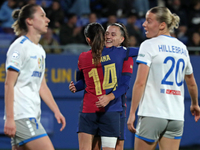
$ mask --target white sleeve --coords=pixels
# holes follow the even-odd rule
[[[188,75],[192,74],[193,72],[193,68],[191,64],[189,55],[188,54],[187,60],[188,60],[186,65],[185,74]]]
[[[7,53],[6,64],[6,71],[9,68],[11,68],[19,72],[20,72],[21,68],[22,68],[23,64],[25,61],[25,55],[26,55],[24,50],[23,49],[22,45],[19,45],[15,44],[17,45],[11,45],[11,46],[8,51]]]
[[[138,63],[142,63],[145,64],[150,67],[152,60],[152,55],[153,49],[150,42],[146,40],[147,41],[145,41],[140,45],[139,52],[136,62]]]

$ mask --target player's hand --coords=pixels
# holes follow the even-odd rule
[[[61,132],[65,127],[66,126],[66,122],[65,117],[60,113],[62,112],[57,112],[56,114],[55,112],[55,117],[57,120],[57,121],[59,124],[62,123],[62,127],[60,129]]]
[[[193,115],[196,122],[200,119],[200,107],[197,105],[191,105],[190,108],[190,110],[192,114]]]
[[[4,127],[4,131],[5,135],[6,135],[10,137],[14,137],[16,133],[16,127],[14,119],[8,119],[8,117],[5,121]]]
[[[77,91],[75,86],[72,80],[69,85],[69,90],[73,93],[75,93]]]
[[[134,126],[135,118],[135,114],[130,115],[132,114],[130,114],[127,122],[127,126],[130,132],[135,133],[136,131],[135,127]]]
[[[99,101],[96,102],[96,106],[99,107],[103,107],[108,106],[106,105],[110,102],[110,98],[109,95],[103,95],[99,97]]]

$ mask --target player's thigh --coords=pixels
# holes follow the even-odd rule
[[[19,147],[25,145],[25,144],[37,139],[39,139],[43,137],[47,136],[46,132],[39,120],[38,120],[34,118],[25,118],[23,119],[15,120],[16,128],[16,132],[15,137],[11,138],[11,143],[13,147]]]
[[[22,146],[22,148],[23,146],[25,150],[54,150],[53,144],[52,143],[48,136],[44,136],[46,137],[42,137],[35,140],[29,142]]]
[[[135,137],[134,148],[134,150],[155,150],[157,143],[158,142],[148,142],[139,138]]]
[[[101,140],[100,136],[95,136],[93,140],[92,146],[92,150],[101,150]]]
[[[172,139],[164,137],[162,137],[159,141],[159,149],[162,150],[179,150],[179,147],[181,139]]]
[[[78,134],[79,146],[79,150],[87,150],[92,149],[92,144],[94,136],[94,135],[82,132],[79,132]]]
[[[160,138],[159,142],[159,146],[161,150],[169,150],[167,149],[173,150],[177,150],[179,149],[180,141],[182,137],[184,124],[184,121],[173,120],[169,120],[168,124],[166,128],[166,130],[162,137]]]
[[[116,144],[116,148],[114,149],[119,150],[124,150],[124,140],[119,140],[119,137]]]

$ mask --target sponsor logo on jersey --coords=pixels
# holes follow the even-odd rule
[[[177,95],[181,95],[181,91],[176,90],[172,90],[168,89],[166,90],[166,94]]]
[[[37,56],[30,56],[30,58],[35,59],[37,59]]]
[[[19,52],[15,51],[14,53],[13,51],[12,58],[15,59],[19,59],[20,57],[20,56]]]
[[[181,91],[177,90],[165,89],[167,90],[164,89],[160,89],[160,93],[164,93],[164,94],[167,93],[165,94],[177,95],[181,95]],[[167,92],[165,92],[165,91],[166,91]]]
[[[33,74],[30,76],[35,77],[39,77],[40,78],[42,74],[42,72],[37,71],[33,71]]]

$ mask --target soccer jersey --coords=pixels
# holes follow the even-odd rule
[[[193,70],[191,65],[190,60],[186,46],[181,42],[175,38],[169,36],[161,35],[151,39],[146,40],[141,44],[138,56],[136,62],[146,64],[149,68],[149,73],[147,79],[145,90],[139,105],[139,109],[138,114],[140,116],[145,116],[156,117],[175,120],[184,120],[184,76],[192,74]]]
[[[15,70],[20,73],[19,74],[16,83],[14,87],[14,118],[15,120],[23,118],[33,117],[36,118],[40,117],[41,111],[40,109],[41,101],[39,94],[39,92],[45,69],[45,59],[46,55],[44,50],[41,45],[37,45],[32,42],[26,36],[22,36],[17,39],[14,42],[10,47],[7,53],[6,68],[6,70],[10,68]]]
[[[122,73],[122,68],[124,59],[127,57],[126,49],[123,47],[112,47],[110,48],[104,48],[103,53],[102,51],[101,63],[96,67],[95,68],[94,63],[92,57],[92,51],[84,52],[80,54],[78,64],[79,70],[83,72],[86,86],[85,91],[84,97],[81,110],[84,113],[91,113],[109,111],[122,111],[122,105],[120,97],[114,100],[110,101],[110,102],[104,109],[103,107],[99,108],[96,105],[97,100],[98,102],[98,97],[102,95],[111,93],[111,92],[115,91],[119,83],[119,79]]]

